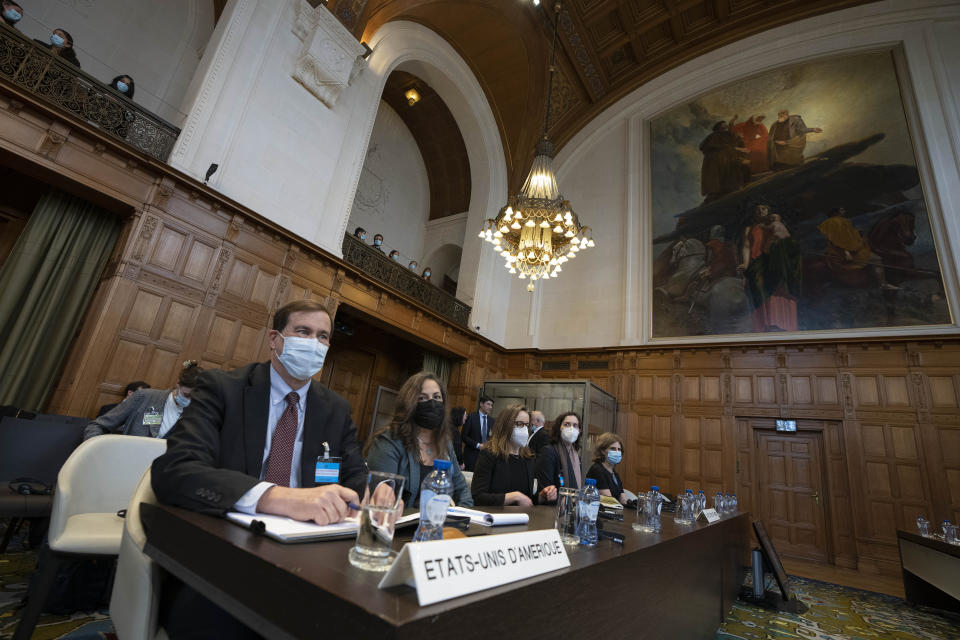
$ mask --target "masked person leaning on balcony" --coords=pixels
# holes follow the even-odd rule
[[[0,14],[5,23],[12,28],[16,28],[16,24],[23,18],[23,10],[19,3],[3,1],[0,10]]]
[[[51,53],[60,57],[74,65],[80,68],[80,64],[73,47],[74,42],[72,36],[65,30],[61,28],[58,28],[50,35],[48,43],[38,39],[33,41],[48,49]]]

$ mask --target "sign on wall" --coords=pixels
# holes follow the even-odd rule
[[[653,337],[841,330],[950,324],[951,316],[898,80],[892,50],[838,57],[782,68],[730,84],[669,111],[651,121],[653,260]]]

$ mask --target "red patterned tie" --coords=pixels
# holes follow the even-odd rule
[[[288,487],[290,482],[291,467],[295,441],[298,427],[298,407],[299,395],[295,392],[291,392],[285,396],[287,406],[276,424],[273,434],[267,465],[265,481],[278,485]]]

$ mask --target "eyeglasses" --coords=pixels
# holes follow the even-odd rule
[[[514,426],[518,428],[522,427],[525,428],[529,428],[529,422],[525,422],[515,421]]]

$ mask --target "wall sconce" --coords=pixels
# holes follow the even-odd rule
[[[418,91],[414,88],[409,88],[404,94],[409,106],[413,106],[420,101],[421,97]]]

